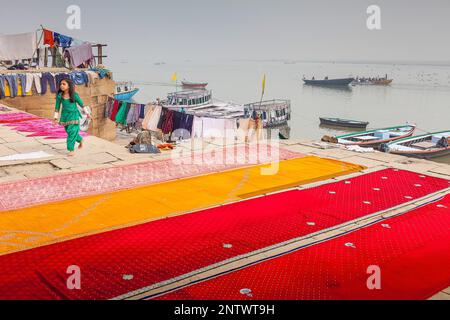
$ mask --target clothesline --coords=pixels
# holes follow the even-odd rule
[[[18,73],[0,74],[0,99],[7,97],[29,96],[38,94],[42,95],[46,94],[49,89],[51,93],[56,93],[58,90],[58,86],[61,80],[66,79],[70,79],[77,85],[88,85],[96,82],[97,79],[102,79],[106,77],[111,77],[111,73],[106,69],[93,69],[82,71],[60,72],[53,73],[51,72],[36,72]]]
[[[43,44],[52,48],[58,47],[63,48],[63,54],[64,58],[68,60],[72,67],[78,67],[82,65],[90,65],[92,66],[94,59],[92,48],[92,44],[85,41],[78,40],[69,36],[64,35],[44,28],[42,28],[43,36]]]
[[[68,36],[64,35],[64,37],[71,38],[73,42],[78,43],[89,43],[91,45],[95,45],[95,43],[86,40],[82,40],[71,36]],[[42,32],[42,37],[44,37],[45,33],[46,30],[54,33],[55,32],[50,29],[46,28],[44,28],[41,24],[41,28],[36,31],[38,31]]]
[[[180,111],[173,110],[157,104],[144,104],[122,101],[116,99],[109,96],[105,110],[105,117],[110,119],[123,128],[132,128],[136,130],[145,130],[163,133],[163,138],[168,135],[168,139],[212,138],[224,138],[233,135],[234,137],[238,136],[238,128],[242,130],[243,136],[249,134],[260,139],[264,137],[262,121],[250,118],[246,119],[230,119],[218,118],[200,117]]]

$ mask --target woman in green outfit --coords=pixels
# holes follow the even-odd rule
[[[84,104],[80,97],[75,91],[75,87],[73,83],[70,79],[63,79],[59,85],[59,90],[56,97],[55,113],[54,120],[55,124],[58,123],[58,118],[60,113],[59,124],[63,125],[68,136],[67,139],[67,148],[69,152],[68,156],[73,156],[75,153],[75,143],[78,142],[80,150],[83,146],[83,139],[79,134],[81,114],[77,106],[78,103],[84,110]],[[89,114],[86,117],[91,118]]]

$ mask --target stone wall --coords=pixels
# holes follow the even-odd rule
[[[89,133],[95,136],[111,141],[116,138],[116,128],[115,123],[104,117],[106,105],[107,97],[113,95],[115,90],[115,81],[106,78],[97,80],[95,83],[91,83],[87,86],[83,85],[77,85],[76,90],[85,104],[91,107],[92,111],[93,121]],[[55,94],[48,91],[45,95],[39,95],[37,94],[30,96],[9,98],[1,99],[0,102],[4,104],[44,118],[53,119],[55,104]],[[61,70],[47,70],[51,72],[61,72]],[[67,70],[62,71],[67,73]]]

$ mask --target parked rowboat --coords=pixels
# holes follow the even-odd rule
[[[380,145],[405,138],[410,137],[414,132],[417,126],[413,125],[403,125],[405,126],[400,126],[378,129],[363,132],[353,133],[345,135],[335,137],[330,141],[324,137],[322,140],[329,142],[333,142],[348,146],[353,145],[357,145],[363,147],[376,147]]]
[[[334,126],[344,127],[349,128],[364,128],[364,129],[368,126],[369,122],[358,121],[356,120],[351,120],[336,118],[330,118],[320,117],[320,119],[321,125]]]
[[[383,151],[395,154],[425,159],[438,157],[450,154],[450,130],[422,135],[406,138],[392,142],[382,146]]]
[[[331,79],[315,80],[311,80],[303,79],[303,80],[306,85],[325,86],[347,86],[353,82],[355,78],[345,78],[343,79]]]
[[[193,90],[206,89],[208,83],[198,83],[186,81],[182,81],[182,86],[183,90]]]

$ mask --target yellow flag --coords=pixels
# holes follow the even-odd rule
[[[262,96],[263,96],[265,92],[266,82],[266,76],[265,73],[262,81]]]
[[[171,78],[172,81],[177,81],[177,73],[174,73]]]

